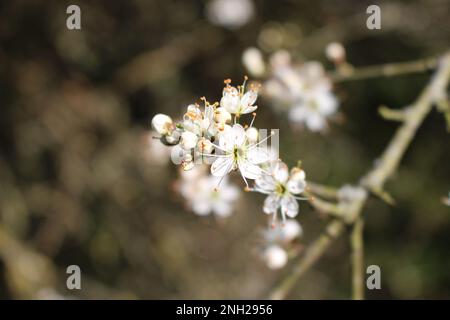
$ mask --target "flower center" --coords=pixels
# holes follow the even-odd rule
[[[279,195],[283,195],[286,191],[286,187],[282,184],[281,183],[277,183],[275,192]]]
[[[234,147],[233,152],[233,156],[234,160],[236,160],[240,158],[241,156],[241,159],[244,155],[244,150],[242,148]]]

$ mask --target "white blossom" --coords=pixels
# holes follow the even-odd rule
[[[213,214],[220,217],[227,217],[233,212],[233,205],[239,196],[239,189],[235,186],[229,183],[226,178],[221,181],[220,188],[216,188],[220,178],[212,176],[204,175],[201,170],[190,170],[189,173],[194,173],[189,175],[184,176],[180,184],[179,190],[181,194],[186,200],[189,207],[195,214],[202,216]]]
[[[285,51],[279,51],[272,56],[270,60],[271,70],[271,77],[266,81],[264,93],[274,100],[276,106],[282,107],[282,111],[288,110],[288,117],[291,122],[305,126],[312,131],[324,131],[328,127],[327,123],[328,119],[337,111],[338,105],[338,101],[332,91],[332,85],[330,80],[326,76],[324,68],[319,62],[311,61],[298,66],[293,65],[289,53]]]
[[[328,59],[333,62],[338,63],[345,61],[346,57],[346,54],[345,49],[341,43],[336,42],[332,42],[327,45],[325,49],[325,53]]]
[[[303,232],[302,228],[298,221],[294,219],[287,219],[284,224],[278,224],[266,229],[263,236],[265,241],[271,244],[276,243],[288,243],[301,236]]]
[[[153,118],[151,122],[151,124],[153,128],[158,134],[162,135],[166,135],[170,133],[173,129],[173,123],[172,119],[168,116],[164,114],[156,114]]]
[[[303,200],[305,198],[299,198],[297,195],[303,192],[306,186],[304,171],[297,168],[293,168],[290,174],[286,164],[279,160],[272,162],[269,173],[261,175],[255,180],[255,186],[254,191],[260,192],[268,195],[264,202],[263,211],[267,214],[272,214],[275,222],[278,210],[280,209],[283,222],[286,220],[286,216],[293,218],[298,214],[299,208],[297,201],[297,199]]]
[[[262,54],[260,50],[254,47],[250,47],[245,50],[242,56],[242,61],[244,65],[251,75],[254,76],[258,77],[263,75],[265,71],[265,65]]]
[[[230,85],[227,79],[227,84],[223,91],[223,96],[220,102],[220,106],[230,113],[235,115],[239,117],[240,115],[245,114],[251,113],[257,109],[257,105],[254,105],[257,99],[257,88],[253,86],[246,92],[244,92],[245,88],[245,84],[237,88]]]
[[[268,153],[265,149],[257,146],[263,141],[256,143],[250,143],[247,138],[245,129],[239,124],[235,124],[230,129],[225,131],[220,137],[219,144],[216,148],[223,152],[215,157],[217,157],[211,167],[211,174],[218,177],[222,177],[234,170],[239,170],[248,188],[247,179],[256,179],[261,175],[263,171],[259,166],[261,164],[268,161]]]

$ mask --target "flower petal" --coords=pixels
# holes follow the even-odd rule
[[[265,198],[263,208],[263,212],[267,214],[275,214],[280,204],[280,198],[274,194],[272,194]]]
[[[226,217],[230,216],[233,210],[233,208],[231,204],[225,201],[217,201],[213,203],[212,208],[212,209],[217,216],[225,218]]]
[[[245,108],[252,106],[256,101],[258,96],[256,91],[251,90],[246,93],[245,93],[241,99],[241,105],[244,109]]]
[[[247,153],[246,157],[249,162],[253,164],[261,164],[266,162],[269,161],[270,155],[269,157],[269,152],[264,148],[258,147],[254,147],[250,149],[249,149]]]
[[[276,182],[272,176],[267,174],[261,174],[255,181],[255,183],[256,187],[262,191],[271,192],[275,190],[276,188]]]
[[[240,114],[247,114],[252,112],[256,110],[257,108],[256,104],[255,106],[252,106],[242,107],[240,111]]]
[[[301,193],[305,190],[306,186],[305,175],[304,171],[297,168],[295,168],[291,170],[291,175],[287,183],[287,188],[289,192],[293,194],[297,194]]]
[[[222,157],[224,158],[219,158],[216,160],[214,162],[211,166],[211,175],[216,176],[220,177],[225,175],[229,173],[232,169],[233,163],[233,159],[230,157]]]
[[[220,106],[224,108],[229,112],[232,113],[236,113],[239,111],[240,105],[240,99],[238,91],[235,87],[229,86],[228,86],[224,88],[223,95],[223,96],[220,102]]]
[[[299,208],[298,204],[296,200],[293,196],[289,195],[285,195],[281,200],[281,210],[283,214],[288,216],[288,217],[294,218],[298,213]]]
[[[289,175],[289,171],[287,165],[281,161],[277,161],[273,164],[272,171],[273,175],[275,179],[279,182],[283,184],[288,180]]]
[[[246,178],[251,179],[255,179],[259,177],[262,173],[262,169],[256,165],[253,164],[248,161],[244,160],[239,160],[238,163],[238,167],[242,175]]]

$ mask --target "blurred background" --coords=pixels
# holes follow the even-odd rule
[[[290,266],[277,271],[269,270],[256,253],[260,231],[267,225],[262,209],[263,195],[242,193],[230,218],[200,217],[191,212],[174,188],[178,170],[169,160],[168,153],[151,139],[150,120],[155,113],[165,113],[177,119],[188,105],[204,95],[212,102],[220,99],[224,79],[231,78],[239,84],[247,72],[242,63],[242,52],[249,46],[258,47],[266,56],[282,48],[301,59],[321,61],[329,69],[334,67],[325,57],[324,49],[329,42],[338,41],[345,45],[348,61],[357,66],[413,60],[441,54],[450,48],[449,0],[381,1],[382,30],[366,29],[366,8],[372,1],[244,1],[231,11],[212,1],[43,1],[19,0],[0,3],[0,299],[86,298],[173,299],[263,298],[280,278],[289,273]],[[434,110],[418,132],[396,175],[386,186],[398,203],[392,207],[372,198],[366,208],[365,251],[367,265],[374,264],[381,266],[382,290],[368,291],[368,299],[450,298],[450,209],[439,200],[450,191],[450,158],[449,137],[443,116]],[[344,82],[335,85],[334,90],[340,101],[340,121],[331,124],[326,134],[294,130],[286,118],[273,110],[270,100],[259,97],[257,127],[280,128],[280,155],[291,166],[301,159],[309,180],[334,186],[353,183],[373,165],[397,127],[397,123],[385,121],[376,112],[380,104],[398,108],[411,104],[429,79],[431,71],[394,77]],[[350,297],[349,247],[347,237],[341,237],[310,272],[296,286],[288,298],[337,299]],[[319,234],[326,222],[303,201],[298,219],[305,231],[300,243],[306,245]],[[69,291],[66,287],[66,267],[75,264],[82,269],[82,290]],[[81,30],[67,30],[66,9],[72,3],[81,7]],[[241,187],[240,177],[235,175],[231,180]]]

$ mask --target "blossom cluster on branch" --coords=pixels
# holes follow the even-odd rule
[[[226,80],[220,103],[210,103],[203,97],[201,98],[202,106],[196,103],[188,106],[181,121],[175,122],[168,115],[158,114],[153,117],[152,126],[161,142],[165,145],[173,147],[171,155],[173,162],[180,165],[184,172],[177,184],[177,189],[184,198],[192,211],[201,216],[212,214],[222,218],[231,215],[233,204],[239,196],[238,189],[228,181],[228,176],[233,172],[239,173],[245,185],[244,190],[265,194],[266,198],[262,206],[262,211],[271,217],[271,228],[283,228],[288,218],[295,218],[299,211],[298,200],[309,200],[303,196],[306,189],[305,172],[298,166],[290,168],[276,156],[278,150],[274,150],[277,146],[268,146],[268,142],[277,132],[273,130],[267,135],[267,130],[260,130],[253,126],[258,106],[255,104],[258,96],[259,85],[248,84],[247,77],[241,86],[232,86],[230,80]],[[269,252],[280,254],[281,247],[272,245],[270,251],[264,250],[266,258],[273,256]],[[210,176],[204,171],[205,164],[210,166]],[[250,114],[252,119],[246,119]],[[275,263],[278,267],[282,263]]]

